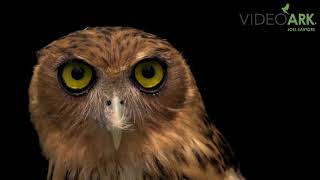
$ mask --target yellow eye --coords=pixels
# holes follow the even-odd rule
[[[66,90],[67,92],[72,94],[73,95],[79,95],[85,93],[90,88],[94,81],[95,76],[95,72],[93,68],[88,64],[80,60],[72,60],[60,66],[58,70],[58,77],[62,85]]]
[[[133,75],[136,82],[145,90],[153,90],[153,91],[157,89],[163,84],[166,73],[166,68],[165,64],[155,59],[147,59],[149,60],[144,60],[138,63],[134,68]]]

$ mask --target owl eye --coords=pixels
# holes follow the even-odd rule
[[[58,67],[58,79],[61,85],[66,92],[72,95],[81,95],[88,92],[88,91],[92,86],[94,84],[95,78],[95,72],[92,66],[79,59],[73,59],[63,64]]]
[[[134,66],[131,77],[138,88],[143,91],[147,93],[154,93],[158,92],[164,83],[164,81],[166,77],[166,64],[159,60],[154,58],[149,58],[151,59],[146,59],[141,61]]]

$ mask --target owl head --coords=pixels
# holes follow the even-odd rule
[[[188,119],[204,114],[204,109],[193,76],[182,55],[166,41],[155,36],[136,29],[120,27],[96,27],[74,32],[51,43],[38,52],[38,63],[35,67],[29,91],[30,99],[30,108],[32,121],[38,133],[43,151],[48,158],[58,158],[62,157],[67,161],[72,162],[76,159],[97,159],[106,159],[117,156],[123,157],[136,151],[143,151],[152,143],[167,142],[160,146],[169,146],[175,142],[169,139],[183,138],[187,133],[177,126],[191,127],[192,122]],[[166,136],[159,135],[166,133]],[[168,140],[160,138],[164,137]]]

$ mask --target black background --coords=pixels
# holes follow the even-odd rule
[[[19,4],[20,9],[14,4],[8,8],[10,10],[2,13],[2,46],[7,48],[3,48],[1,63],[3,110],[2,120],[3,158],[7,160],[2,163],[6,166],[5,173],[9,173],[13,179],[24,177],[25,179],[46,179],[47,163],[41,154],[36,133],[28,118],[28,86],[32,75],[32,68],[36,64],[35,52],[52,41],[73,31],[83,29],[89,26],[131,26],[157,35],[170,41],[186,58],[197,81],[209,115],[233,147],[242,172],[247,179],[276,179],[298,174],[312,175],[311,170],[315,166],[306,161],[315,159],[316,153],[314,139],[316,136],[315,128],[308,126],[318,119],[308,116],[317,109],[312,103],[318,103],[315,97],[317,84],[319,84],[319,66],[315,62],[319,60],[319,39],[316,33],[278,33],[284,29],[265,27],[242,27],[238,14],[244,12],[266,11],[270,8],[273,13],[285,4],[286,1],[269,1],[265,3],[257,2],[191,3],[181,2],[174,5],[172,2],[150,2],[147,4],[130,3],[123,2],[111,4],[109,2],[82,4],[79,2],[76,6],[67,6],[65,4],[40,4],[41,7],[29,5],[31,8],[26,8],[27,5]],[[302,10],[315,9],[316,5],[313,2],[291,2]],[[311,155],[312,158],[306,158],[306,155]],[[306,168],[306,173],[300,173]],[[78,7],[79,3],[85,7]],[[266,31],[271,33],[260,33]]]

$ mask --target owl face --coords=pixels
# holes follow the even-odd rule
[[[30,94],[31,100],[36,101],[39,106],[30,108],[35,112],[32,114],[36,128],[47,127],[39,134],[45,137],[55,133],[63,134],[65,138],[80,137],[111,136],[115,149],[120,147],[122,139],[137,133],[147,133],[152,130],[161,130],[169,126],[174,117],[190,100],[190,94],[194,82],[189,69],[181,55],[167,42],[152,35],[135,29],[116,27],[112,28],[88,28],[84,30],[72,33],[53,42],[38,52],[38,63],[32,80],[37,82],[34,88],[34,92]]]

